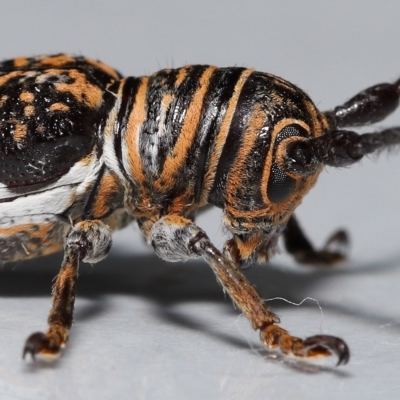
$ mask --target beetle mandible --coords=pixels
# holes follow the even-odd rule
[[[400,92],[400,81],[372,86],[331,111],[320,112],[304,92],[289,82],[273,75],[239,67],[219,68],[207,65],[191,65],[176,69],[165,69],[148,76],[123,78],[118,72],[101,62],[85,58],[59,54],[7,60],[0,64],[0,260],[6,262],[41,256],[64,249],[64,259],[53,290],[53,301],[46,333],[35,333],[28,337],[22,355],[55,358],[67,342],[72,322],[78,266],[81,261],[95,263],[105,257],[111,248],[111,232],[136,220],[147,241],[161,258],[168,261],[181,261],[201,257],[210,265],[223,288],[260,334],[261,341],[268,348],[279,348],[284,354],[309,359],[313,357],[337,355],[339,364],[347,363],[351,354],[343,339],[321,334],[304,339],[293,336],[279,325],[280,320],[266,305],[239,269],[241,265],[269,259],[275,251],[279,237],[283,236],[287,249],[300,263],[333,264],[344,260],[347,237],[343,230],[333,234],[325,248],[318,250],[307,240],[293,214],[295,209],[313,185],[324,166],[343,167],[359,161],[364,155],[400,142],[400,127],[360,135],[341,128],[368,125],[382,120],[398,107]],[[195,211],[209,204],[223,209],[223,223],[230,235],[222,251],[218,250],[194,221]]]

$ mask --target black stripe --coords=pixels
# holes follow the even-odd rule
[[[92,210],[94,202],[98,193],[98,190],[106,168],[104,164],[103,164],[100,171],[99,172],[96,181],[93,185],[90,194],[87,199],[85,207],[83,214],[83,218],[86,219],[93,219],[93,214]]]
[[[158,73],[151,78],[147,100],[149,109],[147,117],[148,118],[141,131],[140,150],[141,157],[150,165],[149,160],[149,149],[157,147],[154,151],[157,153],[157,171],[156,176],[149,174],[149,168],[146,168],[149,179],[155,179],[161,174],[166,158],[171,152],[177,141],[181,132],[187,110],[196,92],[200,87],[200,79],[204,72],[210,66],[204,65],[197,65],[188,68],[183,81],[177,88],[175,83],[179,70],[161,71],[163,75],[161,81]],[[165,123],[166,131],[160,139],[155,141],[155,135],[159,135],[158,128],[158,122],[157,118],[160,114],[161,99],[166,93],[171,93],[174,97],[166,113]]]
[[[219,161],[212,189],[210,191],[209,202],[219,207],[224,207],[226,183],[229,172],[240,148],[243,140],[243,133],[247,125],[247,121],[251,115],[254,104],[258,100],[257,91],[257,83],[254,79],[254,72],[248,78],[245,83],[240,94],[223,150]]]
[[[191,151],[198,149],[199,168],[198,171],[199,183],[196,188],[196,199],[198,200],[202,194],[205,174],[209,166],[208,163],[210,159],[212,146],[210,145],[215,139],[216,135],[220,128],[222,123],[231,98],[233,96],[234,90],[245,68],[224,68],[216,71],[213,75],[210,81],[209,91],[206,96],[202,115],[198,129],[195,146]]]
[[[313,104],[310,98],[301,90],[289,82],[284,84],[265,73],[257,72],[257,76],[261,79],[269,80],[273,85],[270,91],[279,94],[282,102],[278,106],[271,98],[269,106],[271,113],[278,114],[280,119],[287,118],[291,118],[303,120],[305,122],[311,127],[313,122],[306,106],[305,101],[307,100],[312,104]]]
[[[222,123],[231,98],[237,83],[245,68],[224,68],[215,70],[210,79],[207,92],[205,96],[201,112],[201,116],[194,141],[188,153],[188,157],[181,170],[183,184],[187,184],[188,179],[195,183],[195,201],[197,202],[201,197],[204,184],[204,180],[212,150],[212,144],[218,131]]]

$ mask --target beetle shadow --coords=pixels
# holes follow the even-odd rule
[[[154,255],[143,255],[123,256],[113,253],[105,260],[93,266],[81,264],[78,288],[78,297],[92,299],[90,303],[76,308],[74,317],[75,321],[94,319],[100,315],[108,312],[107,296],[115,294],[141,297],[154,304],[153,311],[157,318],[166,323],[197,331],[237,347],[253,351],[246,339],[220,331],[215,327],[202,323],[186,314],[180,313],[174,305],[191,302],[212,302],[222,304],[224,312],[238,315],[230,300],[225,297],[212,271],[204,261],[191,261],[187,263],[167,263],[159,259]],[[339,267],[329,269],[311,269],[307,267],[290,268],[273,263],[269,265],[258,265],[244,272],[263,298],[270,299],[276,297],[284,298],[296,302],[306,298],[313,289],[334,277],[377,274],[399,268],[400,255],[377,262]],[[0,282],[0,297],[49,297],[54,279],[58,272],[62,259],[61,254],[3,266]],[[380,313],[376,314],[368,310],[354,310],[338,303],[321,301],[324,311],[332,311],[351,318],[363,320],[378,325],[386,324],[391,318]],[[327,370],[320,366],[316,370],[303,367],[303,363],[287,363],[288,367],[302,370],[308,374]],[[292,307],[288,303],[280,302],[272,304],[277,313],[286,307]],[[394,325],[389,328],[400,331],[400,326]],[[267,354],[266,350],[257,350],[258,353]],[[265,359],[273,360],[268,353]],[[305,303],[302,307],[311,307]]]

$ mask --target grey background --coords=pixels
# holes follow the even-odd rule
[[[399,398],[400,330],[399,290],[400,286],[399,215],[399,153],[395,150],[369,159],[349,169],[326,170],[298,210],[298,215],[312,240],[320,245],[332,230],[343,225],[351,231],[353,244],[350,262],[336,269],[322,271],[298,266],[283,252],[268,265],[257,266],[246,273],[265,298],[281,297],[298,304],[308,296],[317,299],[323,311],[311,299],[298,307],[276,300],[269,303],[282,318],[283,326],[299,336],[327,333],[344,337],[353,351],[349,366],[334,369],[333,360],[311,365],[285,360],[264,350],[244,317],[240,317],[223,295],[206,263],[168,264],[160,261],[144,246],[136,226],[117,233],[111,257],[94,267],[84,265],[81,270],[75,320],[69,345],[59,362],[52,365],[34,365],[20,360],[24,340],[32,331],[44,329],[49,306],[51,285],[60,263],[60,256],[5,266],[0,273],[0,399],[295,399]],[[128,75],[143,75],[165,67],[176,67],[189,63],[207,63],[222,66],[249,66],[281,76],[305,89],[322,110],[341,103],[362,89],[373,84],[397,79],[400,74],[399,28],[400,1],[381,1],[209,1],[19,1],[2,1],[0,30],[2,59],[43,53],[66,52],[98,58]],[[221,247],[223,241],[219,212],[215,210],[199,218],[199,223]],[[378,127],[400,124],[399,111]]]

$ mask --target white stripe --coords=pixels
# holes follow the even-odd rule
[[[13,217],[37,214],[61,214],[74,202],[76,189],[68,186],[64,186],[39,193],[30,194],[26,196],[19,197],[12,201],[0,204],[0,211],[1,217]]]
[[[5,188],[0,188],[0,198],[3,199],[16,198],[9,202],[0,203],[0,217],[11,217],[38,214],[61,214],[75,202],[79,200],[88,190],[95,181],[103,162],[102,159],[98,159],[93,155],[89,164],[79,161],[71,168],[69,172],[62,177],[56,182],[35,192],[27,194],[19,195]]]
[[[121,104],[121,97],[119,97],[109,115],[104,131],[102,135],[104,139],[103,144],[103,152],[104,162],[109,169],[115,173],[122,181],[126,181],[122,171],[120,169],[119,163],[115,151],[115,137],[116,121]]]

